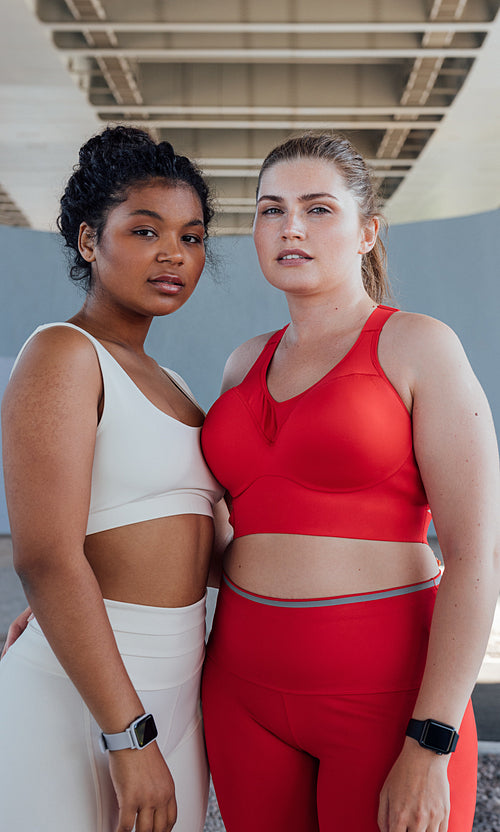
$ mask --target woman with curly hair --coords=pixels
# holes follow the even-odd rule
[[[199,681],[204,652],[206,584],[214,538],[213,507],[222,494],[201,455],[200,436],[203,414],[182,379],[173,371],[162,368],[144,352],[144,342],[153,318],[174,313],[194,292],[205,262],[205,242],[212,211],[207,185],[194,165],[165,142],[157,144],[143,131],[116,126],[94,137],[81,148],[79,161],[62,197],[59,227],[73,258],[72,274],[88,291],[83,306],[68,322],[40,326],[21,349],[4,398],[2,415],[5,483],[16,567],[35,617],[0,662],[0,702],[3,719],[0,759],[0,810],[2,829],[47,832],[166,832],[175,824],[178,832],[201,832],[207,805],[208,776],[199,703]]]

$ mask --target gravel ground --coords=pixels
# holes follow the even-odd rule
[[[481,755],[479,759],[478,772],[478,791],[475,817],[474,821],[473,832],[500,832],[500,755]],[[207,817],[205,825],[205,832],[224,832],[225,828],[220,817],[214,792],[211,786]]]
[[[204,829],[204,832],[224,832],[225,828],[221,819],[215,795],[212,784],[211,783],[210,788],[208,807],[207,816]]]
[[[478,774],[478,792],[474,824],[473,828],[474,832],[500,832],[500,755],[481,755],[479,759]],[[209,828],[215,830],[224,828],[221,821],[221,826]]]

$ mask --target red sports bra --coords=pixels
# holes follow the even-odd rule
[[[344,358],[321,379],[302,393],[282,402],[275,401],[268,391],[266,378],[269,365],[286,327],[274,334],[241,383],[225,392],[214,404],[207,415],[202,432],[202,446],[208,465],[232,498],[231,520],[235,537],[259,533],[285,533],[378,540],[427,542],[426,535],[431,515],[413,451],[411,416],[378,362],[377,349],[380,332],[387,319],[397,310],[379,305],[369,317],[354,345]]]

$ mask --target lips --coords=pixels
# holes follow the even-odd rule
[[[156,277],[149,279],[149,282],[157,284],[166,284],[176,286],[183,286],[184,284],[180,277],[176,275],[170,274],[163,274]]]
[[[178,275],[172,274],[163,274],[150,278],[148,282],[154,286],[160,295],[167,296],[173,296],[181,293],[184,287],[184,282]]]
[[[299,249],[289,249],[287,250],[283,250],[279,253],[277,257],[277,261],[283,264],[288,264],[301,263],[305,261],[309,261],[314,259],[304,251]]]

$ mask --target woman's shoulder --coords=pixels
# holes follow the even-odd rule
[[[92,373],[100,375],[98,358],[92,337],[80,328],[65,322],[57,322],[39,326],[28,338],[20,349],[11,373],[11,384],[20,382],[25,378],[42,377],[48,380],[58,377],[60,384],[65,376],[78,374],[80,383],[84,386]]]
[[[389,320],[384,330],[387,335],[387,339],[392,341],[400,355],[407,355],[416,358],[428,356],[438,357],[442,352],[447,353],[451,350],[453,352],[461,348],[460,340],[452,328],[442,321],[426,314],[402,311],[398,311]]]
[[[418,381],[442,378],[449,375],[462,379],[471,373],[470,365],[460,340],[452,328],[442,321],[424,314],[401,311],[397,311],[388,321],[382,332],[379,347],[379,356],[384,366],[396,379],[402,375],[413,389]]]
[[[231,353],[226,363],[224,371],[221,392],[222,393],[240,383],[248,372],[259,356],[269,340],[276,331],[272,331],[267,333],[256,336],[250,339],[239,346]]]
[[[450,326],[438,319],[426,314],[396,309],[396,313],[389,318],[390,325],[396,329],[411,335],[438,333],[450,333],[454,334]]]

